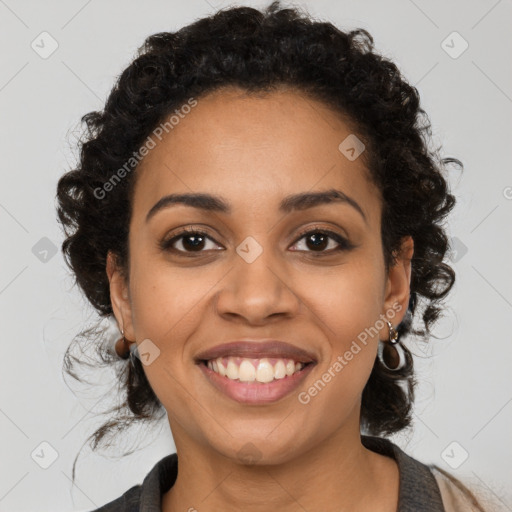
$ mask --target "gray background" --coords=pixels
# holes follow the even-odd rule
[[[89,510],[115,498],[144,477],[156,461],[175,450],[166,422],[154,430],[134,430],[119,443],[128,449],[140,441],[141,449],[121,459],[118,445],[103,455],[84,450],[78,464],[76,486],[71,485],[71,464],[86,438],[105,419],[94,415],[109,403],[107,374],[103,387],[66,386],[61,373],[63,352],[73,336],[96,316],[79,294],[59,252],[62,235],[56,220],[54,197],[58,177],[75,163],[74,145],[80,116],[92,110],[101,109],[116,76],[126,67],[146,36],[161,31],[172,31],[229,3],[209,0],[126,2],[119,1],[30,1],[0,0],[0,43],[2,48],[0,74],[0,149],[1,153],[0,224],[2,247],[0,254],[0,304],[2,335],[0,402],[0,511],[55,511]],[[434,144],[443,144],[445,155],[460,158],[466,167],[462,174],[454,167],[449,181],[459,203],[450,218],[449,231],[455,249],[452,258],[458,279],[447,303],[447,315],[435,331],[439,339],[426,348],[420,343],[411,343],[420,382],[414,417],[414,430],[391,438],[410,454],[423,461],[435,463],[497,500],[503,510],[512,511],[512,428],[511,340],[512,286],[511,269],[512,177],[510,159],[512,97],[510,1],[349,1],[319,0],[294,3],[344,29],[364,27],[374,36],[377,50],[397,63],[408,80],[417,87],[433,126]],[[40,55],[52,47],[47,31],[58,44],[57,50],[45,59]],[[263,6],[269,2],[246,2],[242,5]]]

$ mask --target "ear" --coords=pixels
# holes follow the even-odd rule
[[[386,280],[384,303],[385,310],[383,312],[384,315],[389,317],[389,321],[396,327],[403,319],[407,311],[410,295],[411,265],[411,261],[414,251],[414,242],[411,236],[407,236],[402,238],[401,246],[396,255],[396,259],[395,264],[390,267]],[[393,311],[395,315],[388,314]],[[388,329],[386,325],[386,335]]]
[[[118,265],[114,254],[109,250],[107,257],[106,271],[110,285],[110,297],[114,314],[120,329],[124,329],[124,336],[129,340],[135,341],[135,337],[132,318],[132,309],[125,277]]]

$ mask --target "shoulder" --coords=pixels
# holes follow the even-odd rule
[[[129,489],[122,495],[116,499],[98,508],[89,512],[138,512],[140,503],[141,490],[142,486],[140,484],[134,486]]]
[[[139,512],[139,510],[150,511],[155,511],[160,510],[161,495],[165,492],[173,485],[177,477],[177,454],[175,453],[164,457],[157,462],[146,476],[141,484],[135,485],[127,490],[123,495],[99,508],[89,511],[90,512]]]
[[[476,489],[471,490],[460,480],[448,472],[435,465],[431,464],[429,467],[439,487],[446,512],[496,512],[495,504],[492,504],[490,499],[484,499],[484,495],[480,496]],[[491,506],[494,508],[486,508]]]
[[[407,454],[399,446],[387,439],[368,436],[362,436],[362,442],[367,448],[392,457],[397,461],[400,473],[399,511],[446,512],[504,512],[510,509],[503,508],[503,504],[498,502],[497,497],[487,488],[473,486],[474,490],[470,490],[462,481],[436,465],[424,463]]]

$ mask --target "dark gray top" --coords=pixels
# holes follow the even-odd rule
[[[397,512],[445,512],[439,487],[433,474],[429,467],[408,455],[388,439],[362,435],[361,439],[364,446],[373,451],[394,458],[397,462],[400,474],[399,485],[399,500]],[[133,486],[117,499],[91,512],[161,512],[161,497],[176,482],[178,465],[177,454],[175,453],[163,458],[154,466],[145,478],[142,484]]]

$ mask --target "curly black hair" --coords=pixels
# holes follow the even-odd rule
[[[58,215],[66,236],[62,249],[66,262],[76,277],[76,282],[102,318],[113,314],[106,270],[107,252],[112,251],[127,277],[128,255],[127,240],[136,172],[126,171],[126,162],[133,162],[133,155],[152,131],[172,113],[195,98],[226,87],[237,87],[249,94],[263,94],[282,88],[298,91],[324,103],[345,118],[366,147],[363,157],[371,178],[381,192],[383,204],[381,236],[386,268],[392,265],[404,237],[410,235],[414,241],[409,305],[406,315],[397,329],[401,339],[412,334],[428,340],[432,325],[441,313],[443,300],[454,284],[455,273],[445,260],[450,245],[442,223],[455,204],[444,175],[447,164],[463,165],[457,158],[439,158],[439,148],[430,150],[431,130],[429,118],[421,107],[418,91],[404,79],[396,65],[374,51],[374,40],[367,30],[359,29],[344,32],[328,22],[318,21],[296,8],[284,8],[276,1],[261,11],[251,7],[237,7],[221,10],[174,32],[161,32],[148,37],[131,63],[118,78],[102,111],[92,111],[81,118],[87,129],[81,142],[78,165],[60,178],[57,189]],[[361,427],[369,435],[390,435],[410,426],[415,383],[412,354],[405,346],[406,366],[392,373],[376,358],[371,374],[362,394]],[[98,330],[83,331],[81,338],[92,341],[106,364],[116,368],[119,385],[124,389],[125,400],[113,409],[115,416],[91,435],[93,450],[108,433],[116,432],[137,421],[152,421],[164,409],[147,380],[140,360],[133,356],[127,361],[117,359],[101,341]],[[81,358],[71,355],[71,343],[64,356],[65,372],[77,377],[72,368]],[[106,189],[114,176],[123,167],[125,176],[105,195],[97,192]]]

